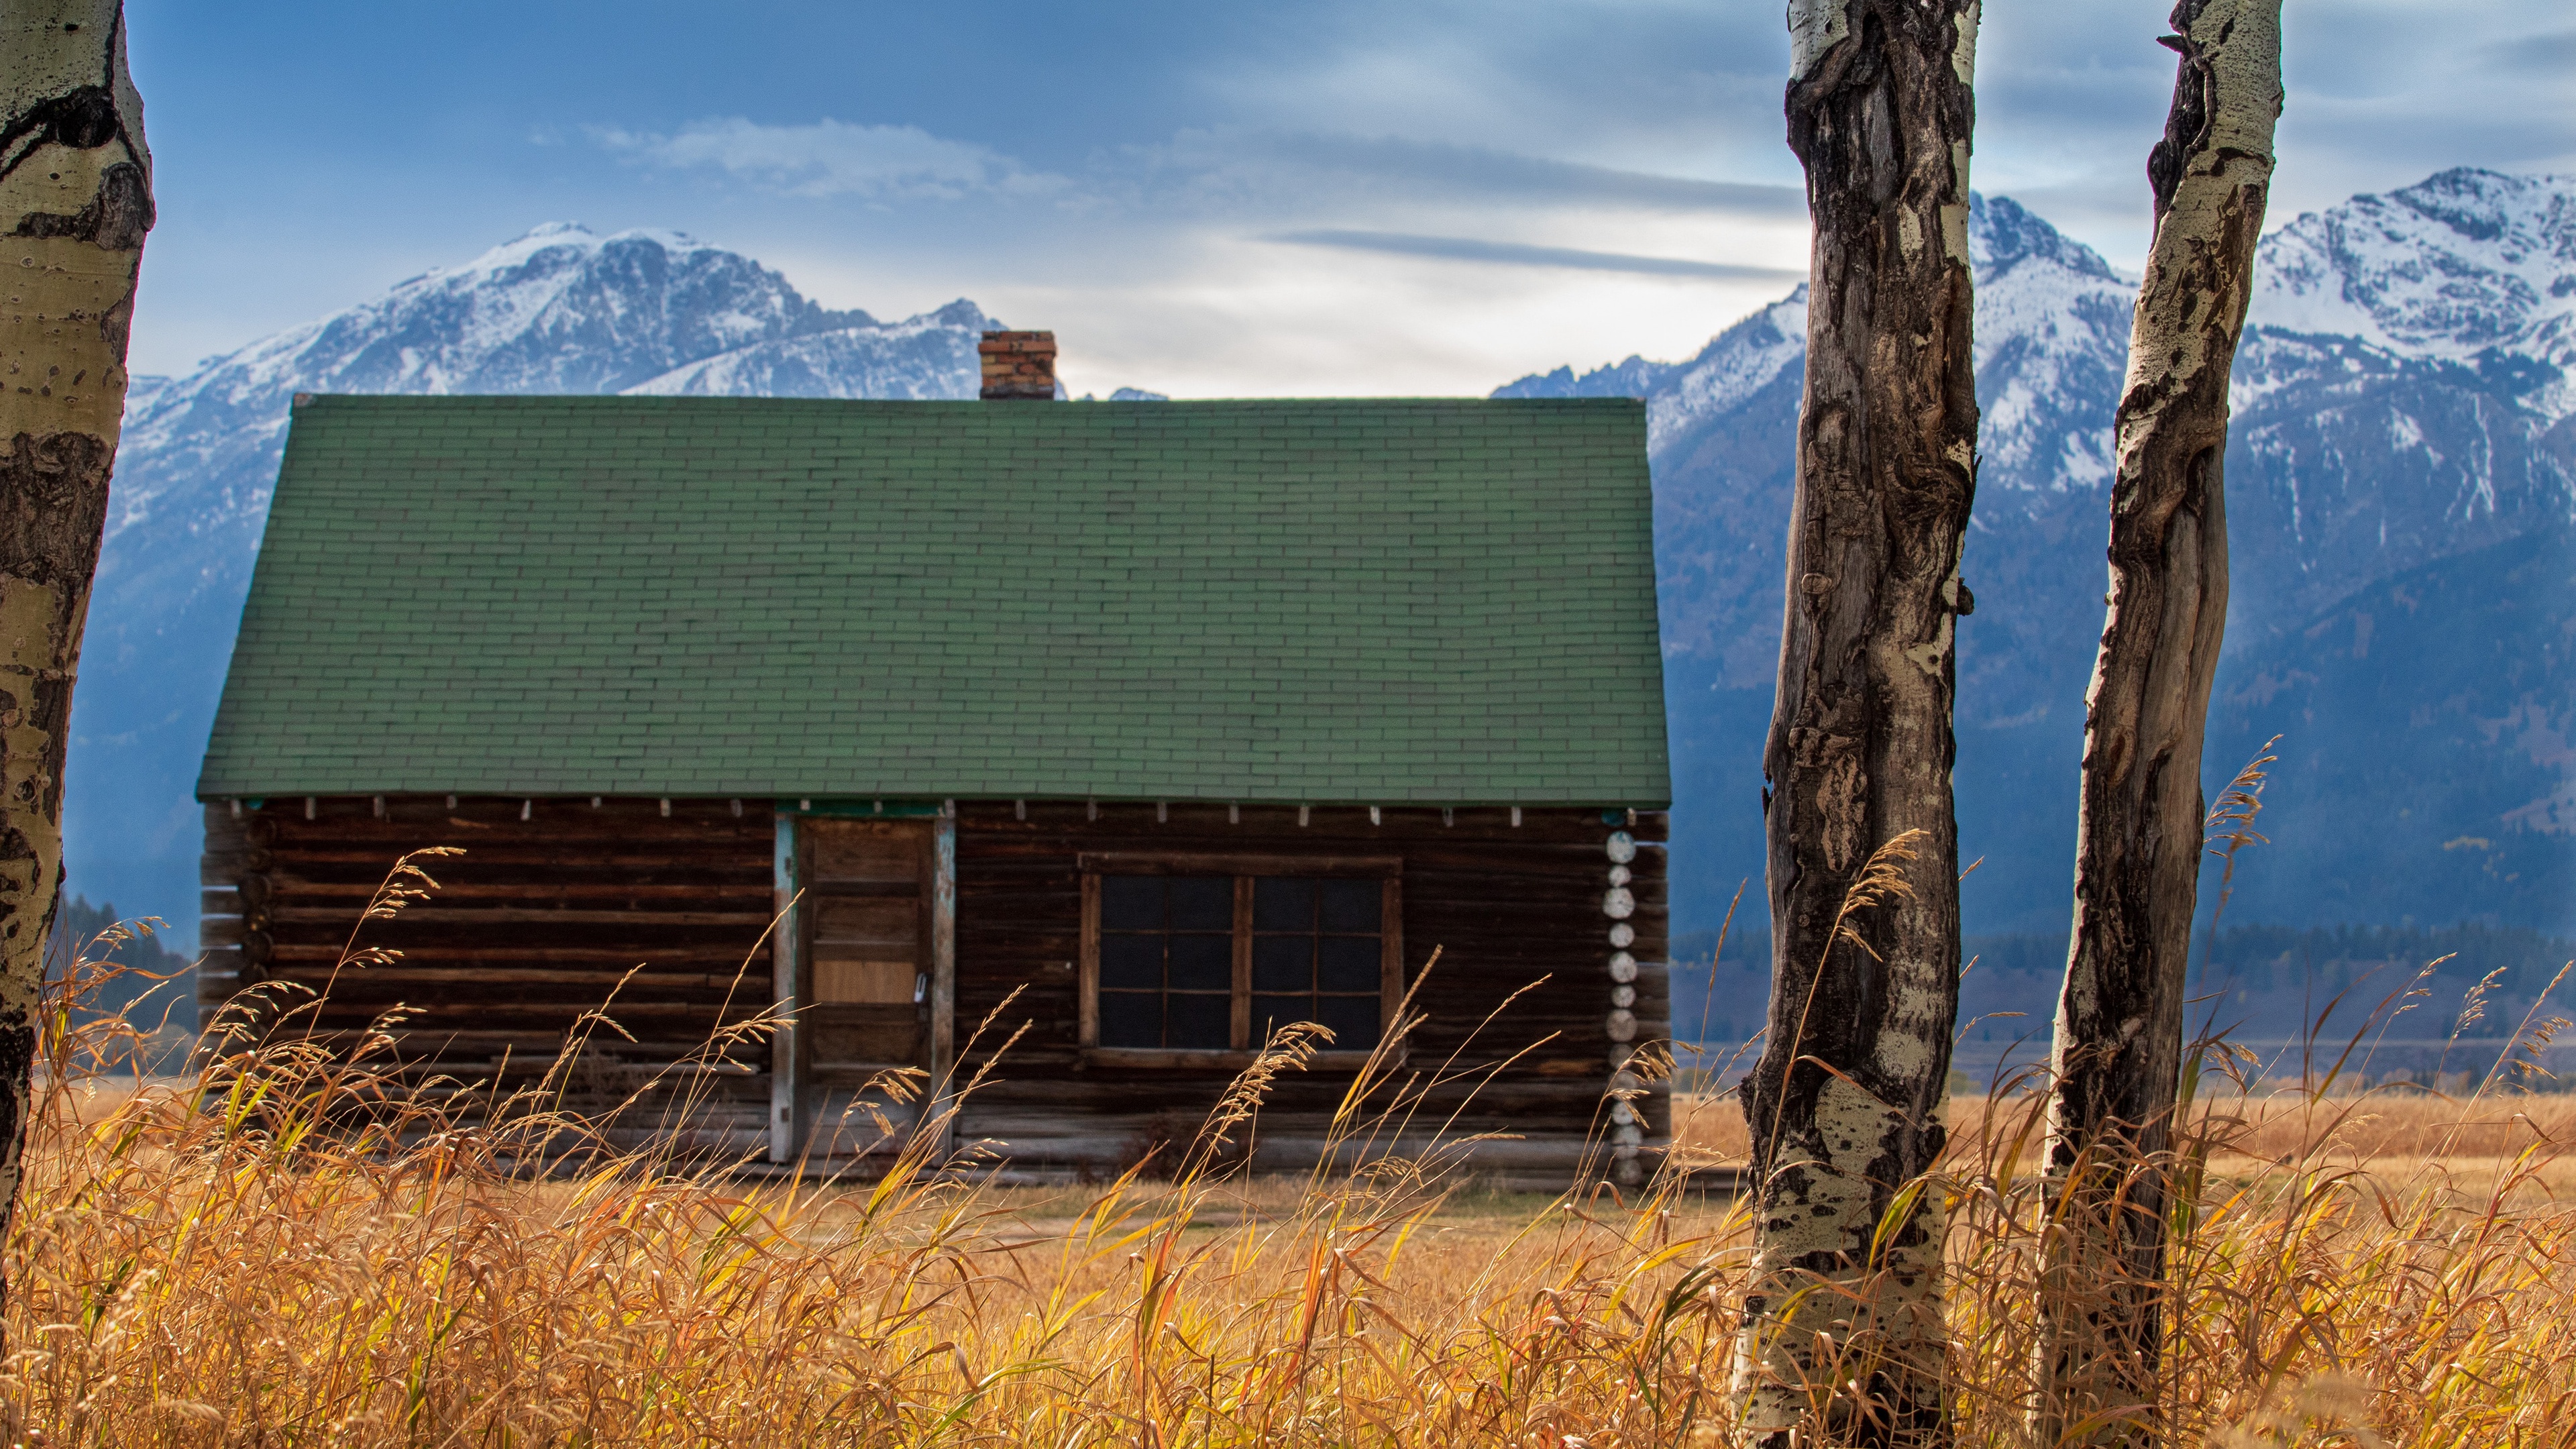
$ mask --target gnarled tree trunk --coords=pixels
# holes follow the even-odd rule
[[[0,977],[0,1237],[4,1237],[17,1197],[45,942],[61,884],[61,786],[73,681],[127,385],[125,354],[141,249],[154,215],[140,101],[128,77],[119,0],[0,0],[0,228],[5,228],[5,306],[0,312],[0,547],[0,946],[7,953]]]
[[[2279,0],[2180,0],[2166,43],[2182,55],[2165,136],[2148,161],[2156,218],[2117,418],[2107,619],[2088,696],[2074,914],[2069,963],[2055,1029],[2048,1165],[2051,1214],[2042,1278],[2040,1443],[2150,1443],[2161,1434],[2156,1415],[2169,1146],[2180,1064],[2188,945],[2203,847],[2202,742],[2228,597],[2222,478],[2231,363],[2245,315],[2272,167],[2272,135],[2280,107]]]
[[[1968,604],[1957,572],[1976,476],[1968,174],[1977,7],[1973,0],[1795,0],[1789,11],[1794,57],[1786,104],[1790,143],[1804,164],[1814,225],[1808,343],[1778,694],[1764,762],[1775,971],[1765,1054],[1743,1090],[1759,1178],[1755,1270],[1737,1357],[1736,1392],[1744,1424],[1772,1445],[1821,1414],[1828,1442],[1915,1445],[1946,1440],[1945,1341],[1938,1298],[1942,1219],[1937,1199],[1909,1191],[1938,1155],[1958,978],[1957,850],[1951,786],[1954,619]],[[1845,921],[1846,897],[1867,873],[1875,848],[1902,838],[1914,854],[1909,891],[1877,891]]]

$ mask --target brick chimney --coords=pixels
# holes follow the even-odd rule
[[[1056,393],[1055,362],[1057,347],[1052,331],[984,331],[978,347],[982,373],[981,398],[985,400],[1054,400]]]

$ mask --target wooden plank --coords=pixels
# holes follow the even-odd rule
[[[1237,875],[1234,884],[1230,988],[1231,992],[1229,1045],[1238,1050],[1254,1046],[1251,1030],[1252,956],[1254,896],[1254,878],[1250,875]]]
[[[1403,936],[1404,914],[1404,883],[1401,876],[1389,876],[1382,884],[1381,911],[1381,1032],[1394,1026],[1403,1007],[1408,988]]]
[[[403,910],[396,925],[414,930],[433,925],[545,924],[550,925],[640,925],[656,928],[682,926],[766,927],[773,917],[767,911],[730,911],[535,909],[518,907],[447,907],[417,903]],[[354,926],[358,913],[343,906],[315,907],[274,907],[272,917],[281,924]]]
[[[915,881],[861,881],[842,879],[809,882],[806,888],[809,899],[891,899],[914,900],[919,897],[919,889]]]
[[[730,967],[758,957],[757,948],[747,951],[740,946],[620,945],[603,947],[463,946],[441,943],[415,943],[402,946],[404,960],[416,965],[445,961],[479,963],[590,964],[624,967],[647,963],[667,966],[680,962],[710,962]],[[343,951],[338,941],[271,943],[267,948],[268,956],[279,961],[338,961]],[[242,945],[250,945],[249,936],[261,933],[245,933]]]
[[[1152,851],[1083,852],[1077,859],[1084,873],[1131,875],[1175,874],[1259,876],[1377,876],[1401,871],[1403,857],[1390,855],[1300,855],[1227,852]]]
[[[368,1003],[337,995],[320,1009],[323,1017],[369,1019],[397,1003],[414,1013],[417,1021],[431,1024],[451,1020],[496,1024],[533,1020],[558,1022],[569,1028],[588,1012],[597,1011],[623,1024],[647,1020],[705,1022],[700,1039],[720,1024],[732,1024],[761,1015],[765,1005],[753,999],[733,1003],[619,999],[605,1003],[587,997],[553,1002],[515,998],[507,1001],[420,999],[416,997]],[[598,1040],[603,1050],[623,1050],[611,1044],[615,1033],[604,1033]],[[414,1025],[406,1031],[425,1029]]]
[[[488,882],[455,879],[453,868],[442,871],[435,900],[452,909],[458,902],[552,900],[624,900],[634,902],[734,900],[756,903],[766,920],[772,893],[771,881],[644,884],[627,880],[531,884],[518,881]],[[380,887],[380,880],[331,881],[280,871],[270,875],[272,886],[304,900],[341,900],[362,904]],[[630,909],[651,910],[649,905]]]
[[[565,1047],[567,1036],[561,1028],[458,1028],[421,1029],[404,1034],[396,1046],[397,1059],[407,1062],[450,1060],[480,1052],[494,1058],[507,1051],[521,1065],[535,1064],[540,1067]],[[627,1065],[641,1067],[692,1059],[704,1048],[703,1036],[663,1037],[640,1031],[634,1041],[608,1034],[592,1037],[589,1046],[598,1051],[612,1051]],[[316,1028],[308,1038],[327,1049],[346,1050],[372,1043],[378,1034],[369,1026],[356,1025],[334,1028]]]
[[[1085,1048],[1097,1047],[1099,1035],[1098,1016],[1100,893],[1098,876],[1085,874],[1081,879],[1079,937],[1080,946],[1078,987],[1080,1007],[1078,1041]]]
[[[1612,829],[1625,830],[1641,843],[1666,839],[1666,822],[1659,812],[1639,811],[1632,826],[1623,811],[1617,824],[1604,821],[1600,809],[1523,807],[1524,825],[1511,827],[1509,807],[1458,807],[1452,824],[1443,824],[1441,807],[1386,806],[1373,827],[1366,806],[1315,805],[1308,810],[1308,824],[1298,825],[1299,807],[1243,804],[1230,820],[1227,805],[1170,804],[1160,822],[1151,803],[1101,802],[1094,820],[1086,803],[1029,800],[1026,820],[1016,819],[1012,802],[965,802],[959,807],[972,834],[998,838],[1066,833],[1143,836],[1155,841],[1193,837],[1205,839],[1292,838],[1322,846],[1337,839],[1370,842],[1484,837],[1499,841],[1604,840]]]
[[[341,973],[341,981],[353,987],[367,983],[448,986],[549,986],[614,987],[622,981],[629,989],[728,990],[740,987],[766,1001],[768,992],[766,964],[756,973],[678,972],[538,969],[515,965],[503,967],[469,967],[421,965],[406,957],[400,964],[353,968]],[[269,971],[273,978],[315,985],[332,977],[334,967],[318,965],[277,965]]]
[[[809,888],[804,908],[812,918],[811,935],[814,946],[836,945],[896,948],[888,953],[910,957],[919,949],[922,932],[922,904],[917,896],[852,898],[817,897]]]
[[[1090,1047],[1083,1049],[1082,1060],[1089,1068],[1131,1071],[1211,1071],[1238,1072],[1253,1065],[1260,1055],[1258,1049],[1222,1050],[1197,1050]],[[1310,1072],[1353,1072],[1365,1065],[1372,1053],[1366,1051],[1325,1050],[1314,1053],[1309,1059]]]
[[[463,856],[441,858],[432,873],[443,882],[489,876],[504,880],[625,879],[657,873],[686,872],[736,883],[750,879],[767,880],[767,871],[752,864],[754,841],[730,838],[673,842],[652,849],[624,839],[595,841],[472,841]],[[357,847],[327,840],[306,839],[251,852],[249,856],[308,879],[372,885],[381,880],[397,855],[372,847]]]
[[[956,954],[956,834],[953,814],[936,821],[931,838],[931,977],[928,1070],[935,1089],[954,1091],[950,1084],[955,1065]],[[943,1160],[955,1149],[953,1113],[943,1128],[937,1150]]]
[[[803,823],[807,841],[806,869],[809,886],[836,881],[871,882],[914,882],[920,877],[919,822],[908,820],[829,819],[808,817]]]
[[[814,1004],[885,1003],[899,1002],[907,1006],[913,1004],[919,970],[913,960],[878,960],[834,957],[817,950],[812,972]]]
[[[802,1139],[801,1049],[804,1041],[795,1016],[800,1003],[799,978],[803,930],[800,902],[798,819],[782,810],[773,819],[774,914],[778,922],[772,933],[773,984],[772,1005],[777,1026],[773,1029],[771,1087],[768,1121],[768,1157],[773,1164],[792,1162]]]

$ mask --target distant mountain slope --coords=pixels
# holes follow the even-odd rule
[[[2213,706],[2210,753],[2232,770],[2275,733],[2284,735],[2259,826],[2270,842],[2244,853],[2229,914],[2239,921],[2442,925],[2471,914],[2519,924],[2570,920],[2569,882],[2576,881],[2576,535],[2551,527],[2399,572],[2234,651]]]
[[[2405,768],[2450,835],[2519,841],[2531,870],[2513,886],[2476,871],[2415,876],[2423,890],[2373,894],[2366,881],[2413,858],[2377,825],[2399,808],[2387,772],[2288,763],[2275,779],[2272,823],[2320,850],[2333,840],[2360,890],[2307,897],[2255,888],[2249,898],[2288,921],[2490,918],[2557,931],[2576,927],[2576,864],[2519,804],[2559,789],[2559,767],[2483,743],[2517,705],[2495,698],[2478,731],[2392,733],[2389,718],[2442,707],[2411,656],[2382,649],[2355,667],[2394,678],[2393,691],[2311,718],[2245,687],[2257,650],[2298,651],[2321,610],[2384,579],[2528,538],[2533,568],[2567,556],[2564,527],[2576,518],[2576,424],[2566,417],[2568,298],[2576,293],[2575,181],[2460,170],[2294,221],[2262,244],[2254,318],[2238,363],[2227,469],[2234,590],[2222,693],[2245,704],[2210,741],[2211,775],[2224,781],[2251,742],[2285,729],[2291,758],[2349,759],[2365,738],[2420,753]],[[2110,431],[2124,364],[2133,281],[2006,198],[1980,198],[1972,212],[1982,433],[1979,496],[1964,568],[1979,608],[1961,627],[1958,782],[1964,857],[1985,862],[1962,891],[1972,931],[2063,930],[2085,689],[2101,618]],[[1630,360],[1583,376],[1566,369],[1510,383],[1497,396],[1646,395],[1652,426],[1676,790],[1675,927],[1710,927],[1740,879],[1760,890],[1760,753],[1775,667],[1805,308],[1803,290],[1723,332],[1688,363]],[[2472,641],[2511,571],[2466,573],[2438,606],[2457,635]],[[2306,869],[2301,850],[2277,849],[2246,869],[2287,879]],[[2515,783],[2500,795],[2476,783],[2492,772]],[[2436,649],[2431,625],[2402,648]]]
[[[630,231],[604,237],[572,224],[550,224],[457,267],[401,282],[382,296],[211,360],[184,378],[138,378],[130,392],[105,548],[89,616],[67,783],[67,860],[75,888],[132,902],[186,930],[195,906],[198,821],[191,793],[278,467],[290,401],[296,392],[669,394],[972,399],[977,390],[976,334],[995,324],[967,300],[895,324],[818,307],[776,273],[747,258],[670,232]]]
[[[993,325],[974,304],[963,300],[899,323],[836,328],[756,342],[686,363],[623,390],[636,395],[749,396],[924,400],[971,400],[980,394],[980,369],[975,347],[980,330]]]

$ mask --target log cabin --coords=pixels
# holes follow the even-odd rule
[[[1255,1169],[1309,1168],[1326,1154],[1334,1112],[1401,1009],[1420,1020],[1388,1046],[1419,1099],[1370,1149],[1411,1154],[1472,1138],[1470,1170],[1500,1182],[1559,1188],[1593,1166],[1635,1182],[1669,1140],[1653,1048],[1668,1036],[1665,824],[1669,790],[1642,407],[1628,399],[1056,403],[1046,333],[987,339],[988,402],[301,396],[198,790],[206,815],[201,1011],[329,985],[307,1027],[353,1037],[395,1007],[406,1069],[487,1084],[550,1062],[596,1008],[580,1070],[608,1088],[688,1077],[692,1113],[651,1130],[790,1167],[862,1172],[937,1104],[947,1139],[1033,1177],[1113,1171],[1189,1132],[1277,1029],[1311,1021],[1331,1040],[1272,1088],[1247,1151]],[[399,959],[341,969],[356,919],[396,855],[439,844],[436,894],[358,935]]]

